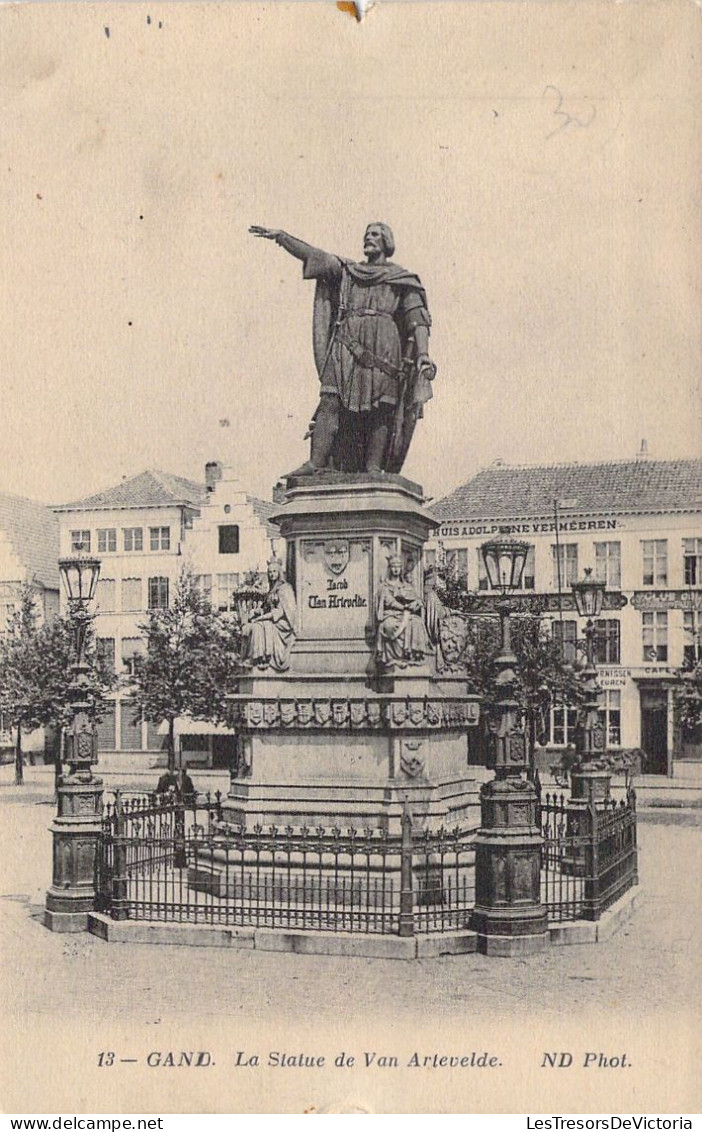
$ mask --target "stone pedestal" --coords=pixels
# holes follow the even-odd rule
[[[571,773],[571,797],[568,802],[567,827],[567,835],[571,838],[577,838],[592,834],[593,818],[590,807],[604,809],[610,798],[611,771],[593,767],[584,761],[575,766]],[[572,847],[563,858],[562,869],[571,875],[586,876],[588,855],[583,845],[573,842]]]
[[[582,763],[575,766],[571,773],[571,796],[570,803],[573,808],[584,808],[592,802],[597,806],[605,804],[610,798],[611,773],[609,770],[591,767],[586,763]]]
[[[478,950],[488,955],[509,956],[532,953],[543,949],[548,943],[546,910],[541,903],[540,887],[542,839],[537,820],[538,799],[533,784],[518,777],[496,778],[481,788],[481,827],[476,840],[476,901],[471,926],[478,934]]]
[[[79,932],[87,930],[88,914],[95,910],[97,883],[96,870],[97,848],[101,827],[102,781],[86,772],[62,776],[59,781],[57,815],[51,827],[53,839],[53,883],[47,892],[44,916],[45,927],[57,932]]]
[[[422,596],[422,551],[425,540],[438,523],[426,512],[421,488],[398,475],[326,474],[289,480],[286,501],[275,517],[286,543],[286,571],[297,597],[297,627],[288,672],[256,669],[242,676],[232,709],[240,736],[240,755],[224,810],[224,821],[251,829],[255,825],[381,828],[399,835],[403,805],[409,801],[415,822],[437,825],[477,824],[477,788],[468,774],[466,728],[478,724],[478,697],[467,694],[465,677],[438,672],[431,651],[420,662],[383,666],[376,655],[376,606],[391,555],[402,557],[404,576],[419,600]]]

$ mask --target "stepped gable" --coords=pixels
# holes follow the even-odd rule
[[[246,495],[247,501],[252,508],[256,517],[261,524],[265,526],[268,537],[273,538],[279,537],[279,531],[277,526],[271,520],[271,515],[278,509],[273,502],[266,501],[254,496]]]

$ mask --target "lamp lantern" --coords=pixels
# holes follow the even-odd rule
[[[603,606],[605,586],[605,582],[594,580],[591,568],[585,568],[583,580],[572,584],[572,589],[577,610],[579,616],[594,619],[599,617]]]
[[[100,559],[92,556],[82,554],[60,559],[58,564],[68,601],[71,605],[84,610],[90,602],[94,598],[101,565]]]
[[[505,538],[495,538],[482,544],[480,548],[491,589],[498,590],[504,595],[520,588],[530,544],[522,541]]]

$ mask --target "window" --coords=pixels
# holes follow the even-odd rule
[[[683,542],[683,573],[685,586],[702,586],[702,538],[685,538]]]
[[[115,596],[116,588],[114,579],[104,578],[99,578],[96,590],[96,605],[101,613],[115,612]]]
[[[424,565],[426,569],[435,568],[436,566],[437,554],[436,550],[426,550],[424,553]]]
[[[527,554],[522,579],[521,589],[528,590],[533,590],[535,587],[535,547],[530,544]]]
[[[595,579],[599,582],[604,582],[609,589],[617,589],[621,588],[621,544],[618,540],[614,542],[598,542],[594,543],[595,557]]]
[[[617,689],[603,691],[600,696],[600,714],[605,731],[607,746],[621,746],[621,691]]]
[[[561,658],[564,663],[571,664],[575,662],[576,656],[577,622],[573,620],[556,620],[552,622],[552,639],[559,647]]]
[[[71,530],[71,553],[90,552],[91,546],[91,534],[90,530]]]
[[[114,673],[115,669],[115,638],[110,638],[98,637],[96,640],[96,647],[98,658],[105,669],[110,673]]]
[[[620,623],[618,619],[604,619],[595,621],[596,636],[594,641],[595,647],[595,664],[620,664]]]
[[[134,611],[138,611],[143,608],[142,599],[142,578],[123,578],[122,585],[122,612]]]
[[[668,619],[667,612],[642,612],[642,630],[643,658],[644,662],[667,662],[668,656]]]
[[[489,588],[489,581],[483,557],[480,548],[477,549],[478,571],[478,589],[481,591],[487,591]]]
[[[607,747],[621,747],[621,691],[617,689],[602,691],[599,698],[600,704],[599,712],[605,731]]]
[[[167,608],[169,603],[169,579],[166,577],[153,577],[148,579],[148,605],[150,609],[163,608]]]
[[[550,733],[549,740],[552,745],[560,746],[575,743],[577,727],[578,712],[576,708],[563,705],[556,705],[551,708],[550,715]]]
[[[643,585],[666,586],[668,581],[667,562],[667,540],[642,540],[643,562]]]
[[[134,527],[132,528],[124,528],[123,532],[124,552],[138,552],[143,550],[143,529],[140,527]]]
[[[97,723],[97,747],[98,751],[115,750],[116,730],[115,726],[116,718],[116,708],[114,702],[107,702],[100,707],[100,714]]]
[[[116,552],[116,535],[117,533],[114,527],[109,529],[97,529],[97,547],[99,553]]]
[[[683,615],[683,629],[684,633],[683,654],[685,667],[694,667],[702,657],[702,624],[699,611],[685,611]]]
[[[578,580],[578,544],[561,544],[557,546],[552,544],[553,568],[553,588],[563,590]]]
[[[239,586],[239,573],[217,574],[217,608],[221,611],[227,611],[234,608],[233,595]]]
[[[137,751],[143,749],[142,738],[142,718],[141,713],[137,706],[130,700],[124,700],[121,705],[121,742],[120,746],[122,750]]]
[[[455,578],[460,578],[467,583],[468,577],[468,553],[467,549],[451,549],[446,551],[445,558],[446,568],[448,573]]]
[[[212,574],[196,575],[193,578],[194,587],[209,604],[212,600]]]
[[[134,670],[134,659],[136,656],[143,655],[145,648],[144,640],[140,637],[135,637],[131,638],[127,637],[122,639],[121,646],[121,654],[122,664],[124,668],[128,673],[133,674]]]
[[[228,525],[220,525],[218,529],[219,535],[219,554],[239,554],[239,529],[238,525],[230,524]]]
[[[162,527],[150,527],[150,551],[170,550],[170,527],[166,526]]]

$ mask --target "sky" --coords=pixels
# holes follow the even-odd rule
[[[633,458],[644,437],[654,458],[699,455],[701,448],[700,137],[699,19],[692,4],[547,4],[380,4],[359,24],[332,4],[17,4],[0,9],[0,186],[4,284],[0,304],[2,459],[0,489],[54,503],[82,497],[151,466],[201,480],[205,461],[216,456],[235,466],[245,489],[266,498],[278,477],[307,457],[302,437],[318,396],[311,344],[313,286],[281,248],[247,234],[251,223],[284,229],[330,251],[362,259],[362,233],[369,220],[386,220],[396,232],[396,261],[421,275],[433,318],[431,351],[438,368],[434,399],[417,431],[404,471],[438,498],[499,457],[513,464]]]

